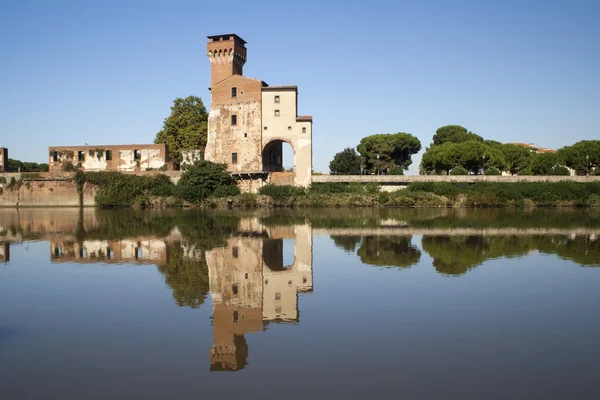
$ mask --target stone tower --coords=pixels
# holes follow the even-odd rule
[[[209,41],[207,45],[207,55],[212,65],[211,78],[211,87],[233,75],[243,75],[243,66],[246,61],[246,42],[238,36],[234,34],[226,34],[222,35],[208,36]]]

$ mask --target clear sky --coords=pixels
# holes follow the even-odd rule
[[[46,163],[48,145],[152,143],[175,98],[198,94],[209,108],[210,64],[206,57],[206,35],[236,33],[247,41],[248,59],[243,73],[275,85],[299,85],[299,113],[314,115],[313,149],[315,171],[327,172],[330,159],[345,147],[355,147],[363,136],[378,133],[410,132],[419,138],[425,149],[438,126],[459,124],[489,140],[531,142],[540,146],[558,148],[583,139],[600,139],[600,0],[439,1],[197,1],[18,1],[0,3],[0,146],[8,147],[11,158]],[[420,155],[413,158],[412,172],[417,170]]]

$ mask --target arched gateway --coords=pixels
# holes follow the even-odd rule
[[[305,187],[311,185],[312,167],[312,116],[297,116],[298,86],[269,86],[263,81],[242,76],[242,70],[246,60],[246,42],[237,35],[228,34],[208,37],[209,41],[207,47],[208,57],[212,65],[211,96],[211,109],[209,114],[207,144],[205,151],[205,160],[227,164],[229,171],[242,177],[242,190],[254,191],[264,183],[287,184]],[[285,141],[291,146],[294,156],[294,166],[293,171],[284,172],[282,145]]]

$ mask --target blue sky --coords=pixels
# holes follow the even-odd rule
[[[173,98],[199,95],[209,108],[210,64],[205,56],[206,35],[235,32],[248,42],[248,59],[243,73],[274,85],[291,84],[299,85],[299,113],[314,115],[313,149],[315,171],[327,172],[332,155],[346,147],[355,147],[363,136],[378,133],[410,132],[420,139],[425,149],[438,126],[457,123],[490,140],[530,142],[555,149],[582,139],[600,139],[600,1],[481,1],[225,1],[21,1],[3,1],[0,7],[0,146],[8,147],[11,158],[45,163],[48,145],[151,143],[168,115]],[[412,172],[416,171],[420,156],[413,157]]]

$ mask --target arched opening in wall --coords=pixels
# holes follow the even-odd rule
[[[281,140],[273,140],[265,145],[262,155],[263,167],[263,171],[274,172],[294,172],[295,162],[294,151],[291,145],[285,141]]]
[[[295,244],[293,239],[265,239],[263,242],[263,261],[268,268],[273,271],[283,271],[291,268],[295,261],[294,249]]]

